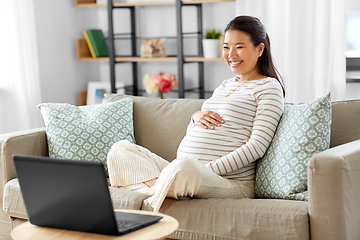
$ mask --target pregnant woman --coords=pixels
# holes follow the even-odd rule
[[[108,154],[108,163],[110,182],[112,186],[143,192],[149,195],[149,202],[156,212],[158,211],[166,197],[177,198],[184,196],[189,196],[197,198],[254,198],[255,161],[264,155],[273,138],[278,123],[282,114],[284,103],[284,89],[273,63],[270,50],[270,40],[263,25],[257,18],[249,16],[238,16],[229,23],[225,29],[222,55],[226,63],[235,76],[222,82],[220,86],[216,88],[212,96],[204,102],[201,111],[195,112],[192,116],[185,135],[178,148],[177,158],[170,163],[141,146],[124,141],[115,143]]]

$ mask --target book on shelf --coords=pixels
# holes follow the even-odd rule
[[[83,32],[86,41],[90,51],[93,58],[102,57],[108,57],[108,49],[107,44],[103,35],[102,30],[98,29],[90,29],[92,30],[87,30]]]

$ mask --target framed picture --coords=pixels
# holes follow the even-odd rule
[[[104,94],[107,93],[111,92],[111,89],[110,82],[88,82],[87,98],[86,102],[88,106],[89,105],[101,104],[104,98]],[[125,92],[124,83],[120,82],[116,82],[116,87],[120,89],[117,90],[117,94],[125,94]]]

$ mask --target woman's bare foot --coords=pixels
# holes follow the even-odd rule
[[[155,184],[157,180],[157,178],[155,178],[144,182],[143,183],[149,187],[153,187]]]
[[[153,186],[149,188],[145,191],[145,194],[149,195],[150,197],[154,195],[155,193],[155,186]]]
[[[149,180],[143,183],[149,187],[145,192],[145,194],[150,195],[148,196],[153,196],[155,193],[155,184],[157,180],[157,178],[156,178]]]

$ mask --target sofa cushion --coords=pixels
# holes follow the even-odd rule
[[[3,203],[3,210],[8,216],[13,217],[24,219],[28,219],[27,214],[24,203],[20,188],[20,186],[17,178],[15,178],[6,183],[4,188]]]
[[[172,199],[166,199],[159,211],[177,219],[180,225],[177,231],[168,237],[176,239],[215,239],[219,240],[240,239],[254,239],[285,240],[289,239],[296,240],[300,240],[309,239],[309,226],[308,203],[301,201],[270,199],[211,199],[174,200]],[[146,200],[145,199],[143,209],[146,210],[151,210]]]
[[[139,97],[131,96],[134,104],[134,131],[136,142],[139,145],[148,149],[154,153],[169,161],[175,159],[178,146],[185,135],[187,127],[190,121],[191,115],[196,111],[200,110],[204,100],[192,99],[161,99],[145,97]],[[123,95],[113,94],[105,94],[104,103],[116,101],[128,97]]]
[[[349,100],[334,101],[332,104],[332,116],[331,135],[330,148],[353,141],[360,139],[360,99],[353,99]]]
[[[135,142],[133,126],[133,103],[131,98],[127,98],[116,102],[89,106],[76,106],[64,103],[45,103],[38,106],[43,116],[46,127],[46,131],[49,151],[49,156],[55,158],[94,160],[102,161],[106,168],[106,162],[107,154],[114,143],[121,140],[127,140],[133,143]]]
[[[308,161],[313,155],[329,148],[330,142],[331,109],[330,94],[304,104],[294,105],[285,104],[284,112],[272,141],[268,149],[263,158],[257,161],[256,173],[255,192],[256,197],[261,198],[280,198],[302,200],[307,200],[307,167]]]
[[[13,217],[24,219],[28,219],[27,213],[25,207],[21,192],[19,183],[17,178],[15,178],[6,183],[4,188],[3,205],[3,210],[8,216]],[[125,189],[113,188],[115,187],[109,187],[111,198],[114,209],[132,209],[139,210],[141,207],[144,199],[148,197],[146,194],[135,192]],[[91,199],[88,200],[91,201]]]

